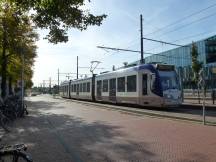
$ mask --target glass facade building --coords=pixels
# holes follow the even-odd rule
[[[182,80],[182,84],[184,88],[197,88],[192,84],[194,73],[193,75],[192,67],[191,69],[192,63],[191,54],[192,44],[189,44],[184,46],[173,49],[163,52],[146,57],[145,58],[145,63],[158,63],[175,65],[177,73]],[[198,60],[203,63],[204,70],[205,76],[205,80],[207,84],[207,88],[216,88],[216,74],[214,74],[212,69],[216,67],[216,35],[196,42],[193,42],[196,44],[198,52]]]

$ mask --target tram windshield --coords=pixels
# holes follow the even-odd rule
[[[159,71],[159,72],[161,83],[163,90],[164,92],[164,90],[173,89],[179,89],[179,85],[176,73],[174,72],[176,71]]]

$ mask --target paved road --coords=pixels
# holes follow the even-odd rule
[[[120,161],[127,162],[136,162],[140,161],[155,162],[205,162],[216,162],[216,126],[205,126],[190,122],[184,122],[133,115],[133,114],[99,108],[99,106],[87,105],[65,100],[53,99],[48,96],[39,96],[29,98],[29,106],[31,114],[26,118],[17,120],[13,132],[4,136],[1,143],[13,143],[24,142],[28,145],[29,151],[32,155],[35,161],[42,162],[103,162],[101,161],[114,162]]]

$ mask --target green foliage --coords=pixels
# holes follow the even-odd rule
[[[24,73],[25,78],[26,86],[31,86],[32,82],[31,80],[33,73],[32,67],[36,56],[36,48],[35,42],[37,41],[38,37],[37,33],[34,32],[34,26],[43,29],[49,29],[49,34],[45,38],[50,42],[56,44],[60,42],[67,42],[68,38],[67,33],[69,28],[74,28],[80,30],[86,30],[88,26],[93,25],[100,26],[106,15],[103,14],[98,16],[93,15],[89,10],[84,9],[84,0],[15,0],[1,0],[0,3],[0,74],[2,77],[2,81],[1,85],[2,91],[2,96],[5,97],[6,83],[7,77],[15,83],[21,79],[22,59],[21,57],[24,53],[25,57],[25,69]]]
[[[194,73],[194,77],[193,79],[195,83],[197,83],[199,78],[199,73],[202,67],[203,63],[198,61],[198,54],[197,47],[194,42],[193,44],[192,42],[191,58],[192,56],[192,69]]]
[[[49,29],[49,33],[45,38],[49,40],[49,42],[51,42],[55,44],[59,42],[67,42],[68,40],[67,32],[69,28],[75,28],[82,31],[82,30],[86,30],[88,26],[93,25],[95,25],[100,26],[104,18],[106,18],[106,15],[104,14],[97,16],[94,15],[87,10],[83,9],[84,4],[85,6],[84,0],[63,0],[65,1],[59,0],[11,0],[11,1],[16,3],[16,4],[20,9],[20,11],[28,11],[32,10],[33,11],[31,15],[32,19],[37,27],[44,29]]]
[[[0,3],[0,60],[0,64],[1,62],[0,70],[2,78],[6,79],[10,78],[13,83],[16,84],[18,80],[21,80],[22,62],[22,56],[23,54],[25,59],[24,64],[24,76],[25,82],[27,87],[32,86],[32,82],[31,80],[33,73],[32,67],[36,56],[36,47],[35,43],[38,39],[38,35],[34,32],[30,17],[29,17],[27,12],[19,13],[20,10],[15,4],[8,0],[2,0]],[[5,83],[2,82],[2,91],[5,91],[6,87],[5,88]]]

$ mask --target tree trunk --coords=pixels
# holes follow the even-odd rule
[[[1,95],[3,99],[4,99],[6,95],[7,83],[7,58],[6,54],[7,42],[7,38],[6,29],[5,22],[3,19],[3,32],[2,47],[2,55],[1,70],[1,75],[2,79],[1,86]]]
[[[9,95],[13,95],[12,80],[12,79],[13,78],[9,77],[9,84],[8,82],[9,86]]]
[[[3,48],[2,58],[2,62],[1,67],[2,65],[1,70],[2,68],[1,74],[2,76],[1,89],[2,90],[1,93],[2,98],[4,99],[6,95],[7,83],[7,76],[6,72],[7,66],[7,62],[6,53],[5,55],[6,51],[4,47]]]

